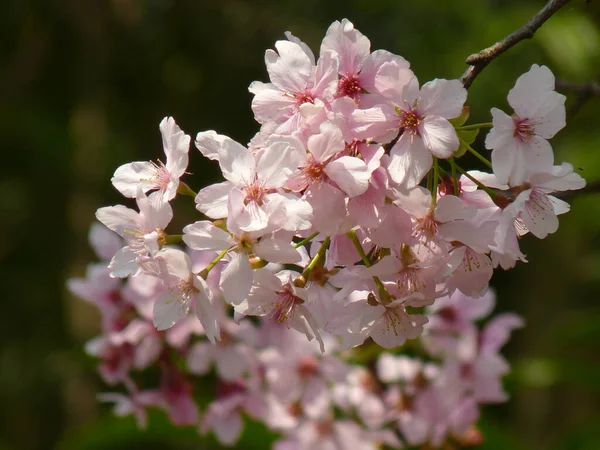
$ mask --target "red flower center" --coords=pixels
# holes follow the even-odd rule
[[[337,92],[337,96],[341,97],[346,96],[356,99],[363,91],[358,79],[356,76],[343,76],[338,82]]]

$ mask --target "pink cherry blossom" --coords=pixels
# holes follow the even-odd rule
[[[108,228],[124,238],[126,246],[120,249],[113,257],[109,265],[111,276],[120,277],[125,277],[139,273],[139,257],[155,254],[160,249],[166,235],[164,230],[171,220],[173,215],[170,205],[165,201],[161,195],[152,194],[147,198],[140,186],[138,188],[136,200],[140,213],[121,205],[97,209],[96,218]]]
[[[530,173],[550,170],[554,160],[552,149],[547,140],[551,138],[565,126],[565,96],[554,91],[554,76],[548,67],[534,64],[528,72],[520,76],[515,85],[508,95],[508,102],[515,112],[512,118],[497,108],[492,109],[493,122],[494,126],[486,138],[486,148],[492,149],[492,163],[494,172],[500,182],[513,186],[520,185]]]
[[[331,24],[321,45],[321,56],[331,51],[337,55],[339,62],[339,76],[335,97],[349,97],[364,106],[365,101],[372,105],[381,102],[379,98],[373,98],[377,92],[375,78],[381,65],[392,60],[400,67],[408,68],[409,64],[405,59],[384,50],[380,50],[370,53],[370,40],[359,31],[355,29],[353,24],[347,18],[340,21],[336,21]]]
[[[302,123],[302,107],[316,105],[326,105],[332,100],[336,87],[338,68],[338,62],[332,52],[327,52],[320,57],[316,66],[312,53],[306,46],[297,41],[277,41],[275,45],[276,51],[266,50],[265,60],[271,83],[253,82],[248,90],[255,95],[252,103],[252,107],[256,120],[260,123],[276,122],[278,125],[274,132],[278,134],[289,134]]]
[[[185,316],[194,304],[196,313],[206,332],[207,336],[212,342],[219,339],[219,326],[216,320],[216,314],[211,303],[211,293],[206,283],[202,278],[191,271],[191,261],[188,255],[181,251],[171,248],[165,248],[152,260],[143,262],[143,268],[145,272],[162,280],[167,290],[156,299],[153,312],[154,324],[159,330],[168,329]]]
[[[133,162],[120,166],[115,172],[111,180],[116,189],[120,191],[124,196],[131,198],[136,197],[138,186],[145,192],[157,189],[167,201],[171,200],[176,196],[180,177],[184,174],[188,164],[188,154],[190,142],[190,137],[183,132],[171,117],[163,119],[160,124],[160,129],[163,141],[163,146],[166,157],[166,163],[140,162]]]
[[[217,158],[224,176],[227,182],[209,186],[201,190],[196,197],[197,208],[211,218],[228,218],[228,228],[237,233],[265,230],[269,227],[274,231],[281,228],[292,231],[309,228],[312,210],[307,202],[291,194],[282,192],[282,188],[296,169],[303,157],[303,149],[296,141],[285,138],[273,138],[261,153],[254,155],[246,148],[230,139],[220,139],[216,136],[207,135],[202,138],[201,150],[205,149],[209,157]]]
[[[447,159],[459,148],[459,140],[453,126],[448,120],[460,114],[467,96],[467,92],[458,80],[450,80],[436,79],[423,85],[419,91],[418,81],[409,69],[392,63],[387,63],[381,67],[378,87],[389,103],[383,106],[387,120],[382,128],[382,135],[390,129],[402,130],[401,136],[391,149],[388,169],[391,179],[409,189],[419,184],[432,165],[432,157]]]

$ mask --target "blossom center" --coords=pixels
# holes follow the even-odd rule
[[[301,170],[302,176],[304,178],[307,185],[326,180],[327,176],[325,170],[326,162],[317,162],[311,154],[309,156],[307,163]]]
[[[151,162],[155,170],[154,176],[151,180],[154,186],[160,190],[165,190],[171,181],[171,177],[170,173],[164,164],[160,161],[157,163]]]
[[[269,316],[269,318],[279,323],[283,323],[292,316],[296,307],[304,303],[304,300],[294,294],[289,284],[284,286],[282,291],[278,292],[278,296],[273,304],[273,308]]]
[[[299,359],[297,367],[298,374],[303,378],[307,378],[316,374],[318,367],[318,363],[317,359],[311,356],[304,355]]]
[[[198,293],[198,289],[196,288],[191,280],[185,280],[181,279],[174,283],[171,290],[175,292],[174,293],[173,297],[166,301],[169,303],[174,300],[178,300],[182,301],[186,303],[191,300],[192,300],[195,294]]]
[[[529,141],[535,134],[534,123],[530,119],[526,118],[521,118],[514,115],[513,120],[515,126],[514,137],[519,138],[523,143]]]
[[[404,131],[413,134],[418,134],[418,127],[421,122],[423,118],[415,108],[411,108],[409,109],[404,109],[400,110],[399,115],[399,127],[404,129]]]
[[[309,91],[305,91],[303,92],[295,93],[294,95],[294,99],[295,99],[298,106],[303,105],[301,104],[309,103],[314,104],[314,97]]]
[[[426,283],[420,278],[419,273],[419,269],[415,268],[405,268],[398,274],[397,283],[398,288],[400,292],[401,298],[407,297],[411,295],[421,291],[426,287]]]
[[[426,216],[421,218],[417,218],[415,226],[413,235],[419,239],[423,239],[427,241],[431,240],[436,234],[440,225],[435,221],[431,214],[429,214]]]
[[[256,183],[253,183],[245,188],[245,198],[244,202],[246,206],[249,203],[254,202],[258,204],[258,205],[262,205],[263,201],[266,191],[263,187]]]
[[[454,323],[458,320],[458,315],[456,309],[452,307],[448,306],[441,308],[438,312],[439,316],[446,322],[450,323]]]
[[[355,76],[344,76],[338,81],[337,94],[340,97],[347,96],[351,98],[356,100],[359,94],[363,92],[363,88],[361,86],[357,77]]]

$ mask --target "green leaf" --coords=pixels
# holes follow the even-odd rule
[[[457,151],[454,152],[454,157],[458,158],[462,156],[467,152],[467,148],[463,143],[470,145],[474,142],[480,130],[478,128],[473,130],[456,130],[459,139],[461,143]]]
[[[459,116],[455,118],[449,119],[449,122],[456,128],[464,125],[468,119],[470,115],[470,109],[468,106],[464,106]]]

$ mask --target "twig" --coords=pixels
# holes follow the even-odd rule
[[[578,84],[557,80],[555,84],[557,90],[574,92],[577,96],[569,108],[569,114],[572,115],[576,114],[585,102],[593,96],[600,96],[600,83],[595,81],[583,84]]]
[[[559,9],[572,0],[550,0],[533,18],[522,27],[495,44],[475,54],[473,54],[466,59],[466,63],[470,65],[461,78],[461,80],[465,88],[469,88],[475,79],[492,60],[524,39],[528,39],[532,38],[536,31]]]

